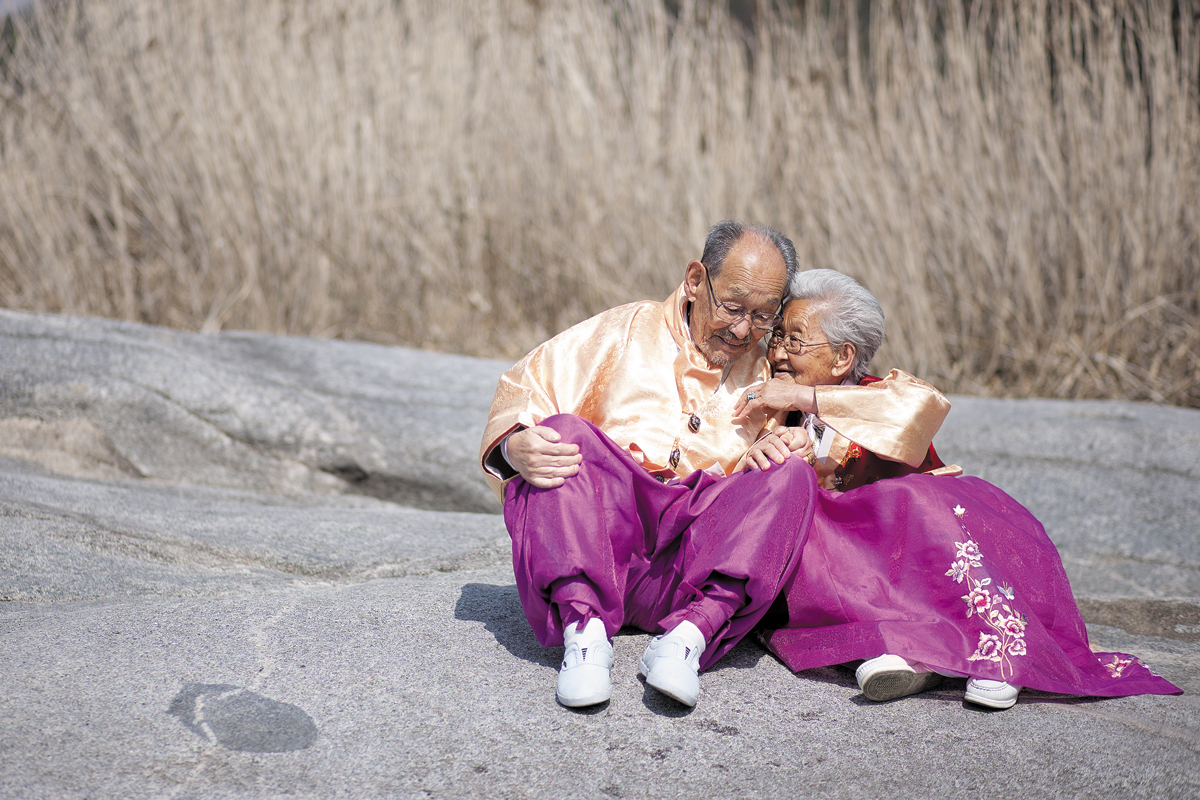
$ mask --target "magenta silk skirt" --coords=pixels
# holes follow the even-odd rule
[[[939,670],[1002,681],[1042,691],[1092,696],[1182,693],[1179,688],[1150,671],[1138,658],[1122,653],[1093,652],[1058,552],[1038,520],[1007,494],[979,478],[918,475],[883,480],[841,494],[818,489],[816,510],[798,567],[785,584],[788,626],[763,634],[762,641],[793,671],[895,654]]]

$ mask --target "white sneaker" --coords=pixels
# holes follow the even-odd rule
[[[856,678],[864,696],[873,701],[880,702],[892,700],[924,691],[940,683],[941,676],[927,669],[921,664],[909,661],[896,655],[885,654],[864,662],[856,670]]]
[[[611,681],[610,674],[614,659],[612,646],[607,638],[603,622],[598,618],[592,618],[582,632],[576,632],[577,625],[573,622],[564,632],[565,647],[562,665],[558,676],[556,696],[559,703],[568,707],[581,707],[598,704],[611,699]]]
[[[1021,687],[1012,685],[1006,682],[985,679],[971,678],[967,681],[966,687],[965,700],[980,705],[998,709],[1006,709],[1012,707],[1016,702]]]
[[[646,679],[648,685],[687,706],[695,706],[700,692],[698,674],[700,657],[706,647],[703,635],[693,623],[685,621],[666,634],[658,636],[652,639],[640,660],[639,671]]]

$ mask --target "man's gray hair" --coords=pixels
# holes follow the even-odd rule
[[[713,226],[708,232],[701,261],[707,267],[710,279],[714,279],[719,275],[724,262],[730,250],[748,233],[753,233],[770,241],[777,249],[784,261],[786,269],[786,278],[789,285],[798,272],[798,261],[794,245],[788,238],[778,231],[762,225],[745,223],[734,220],[724,220]]]
[[[849,376],[856,384],[867,374],[867,368],[884,339],[884,315],[881,305],[872,293],[848,276],[831,269],[813,269],[797,273],[791,280],[785,303],[798,299],[811,301],[814,317],[828,341],[837,348],[849,341],[856,348],[855,360]]]

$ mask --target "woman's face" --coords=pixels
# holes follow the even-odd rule
[[[814,309],[811,301],[800,299],[789,302],[785,307],[780,325],[781,338],[774,347],[768,347],[768,356],[775,376],[790,375],[796,383],[809,386],[820,385],[840,384],[853,364],[853,345],[843,345],[839,352],[828,341],[820,326],[820,312]],[[798,353],[790,353],[785,349],[783,339],[789,337],[794,341],[799,338],[806,346]]]

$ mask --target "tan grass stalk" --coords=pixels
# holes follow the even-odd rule
[[[904,366],[949,390],[1014,396],[1111,397],[1200,406],[1200,4],[1186,1],[873,2],[868,20],[855,18],[859,3],[759,3],[751,31],[710,2],[682,2],[676,16],[659,2],[482,0],[256,0],[91,0],[46,7],[19,23],[0,81],[0,303],[7,307],[104,315],[200,330],[235,328],[377,340],[511,359],[571,323],[616,303],[668,294],[699,250],[708,225],[727,216],[765,221],[793,236],[805,265],[838,267],[878,293],[888,315],[889,337],[875,367]]]

